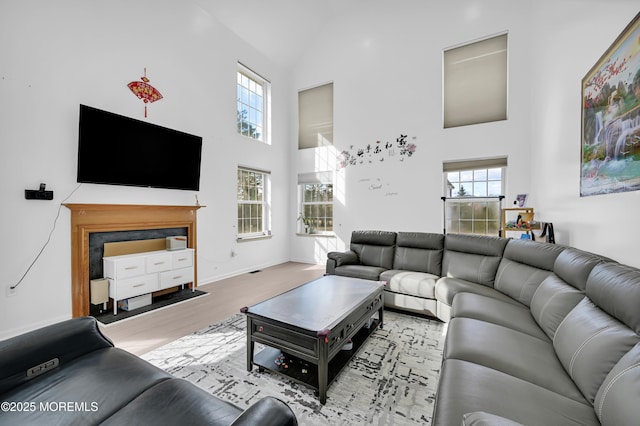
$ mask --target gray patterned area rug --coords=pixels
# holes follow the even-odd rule
[[[321,405],[313,390],[276,374],[246,370],[246,319],[243,314],[237,314],[220,323],[211,326],[177,340],[142,356],[146,360],[176,376],[190,381],[214,395],[245,409],[266,395],[274,396],[286,402],[296,414],[300,425],[430,425],[440,367],[446,325],[438,321],[385,310],[384,328],[376,330],[329,387],[326,405]],[[262,348],[256,345],[256,353]]]

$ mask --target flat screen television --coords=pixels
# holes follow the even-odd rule
[[[190,190],[199,191],[201,160],[202,137],[167,128],[80,104],[77,178],[77,182]]]

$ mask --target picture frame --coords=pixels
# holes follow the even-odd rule
[[[580,197],[602,194],[640,190],[640,13],[638,13],[596,63],[582,79],[580,190]]]

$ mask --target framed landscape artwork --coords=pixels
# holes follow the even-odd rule
[[[640,12],[631,22],[582,80],[582,123],[580,196],[640,190]]]

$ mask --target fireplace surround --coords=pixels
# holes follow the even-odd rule
[[[146,205],[112,204],[64,204],[71,212],[71,257],[72,277],[71,288],[73,317],[89,315],[90,311],[89,287],[90,283],[90,236],[94,233],[101,233],[129,231],[158,230],[176,228],[186,229],[187,246],[196,250],[196,234],[197,210],[203,206]],[[194,259],[195,278],[193,285],[197,286],[197,255]]]

